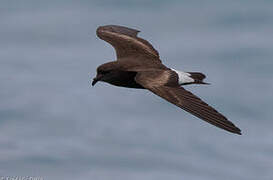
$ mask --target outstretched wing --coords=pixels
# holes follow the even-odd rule
[[[116,52],[117,58],[120,59],[133,56],[138,57],[144,56],[145,57],[151,58],[151,59],[160,61],[159,59],[159,55],[158,53],[149,42],[141,38],[137,37],[138,32],[140,32],[140,31],[133,29],[121,26],[113,25],[108,25],[106,26],[102,26],[98,28],[97,29],[97,36],[103,40],[104,40],[109,43],[115,48]]]
[[[136,75],[136,82],[143,86],[145,88],[149,90],[173,104],[192,114],[205,121],[218,127],[226,130],[233,133],[241,134],[241,130],[235,126],[232,122],[228,121],[226,117],[221,114],[213,108],[196,96],[190,92],[179,86],[173,87],[167,86],[163,84],[157,84],[154,82],[152,82],[154,78],[150,78],[148,77],[150,73],[141,72]],[[161,78],[158,76],[157,81]],[[163,79],[167,79],[164,76]]]

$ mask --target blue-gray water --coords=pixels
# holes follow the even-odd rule
[[[273,121],[272,117],[273,87],[273,2],[264,0],[258,1],[251,0],[247,1],[240,0],[220,1],[216,0],[204,1],[164,1],[148,0],[134,1],[120,0],[116,1],[104,0],[91,1],[83,0],[76,1],[52,0],[29,0],[23,1],[1,0],[0,7],[0,176],[41,176],[45,179],[71,179],[84,180],[89,179],[104,180],[108,179],[119,180],[124,179],[159,180],[163,179],[216,180],[273,180]],[[97,66],[105,62],[115,59],[115,54],[112,47],[96,37],[95,32],[98,25],[115,24],[124,25],[141,30],[140,36],[149,40],[160,53],[161,58],[167,66],[186,71],[200,71],[206,74],[211,86],[188,86],[187,88],[216,108],[242,129],[243,136],[234,135],[214,127],[179,109],[147,91],[114,87],[100,82],[94,88],[90,86],[91,78],[95,76]]]

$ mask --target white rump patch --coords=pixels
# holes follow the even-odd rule
[[[194,82],[194,79],[189,76],[191,76],[190,73],[185,72],[181,71],[177,71],[177,70],[170,68],[178,74],[178,84],[181,85],[186,83],[190,83]]]

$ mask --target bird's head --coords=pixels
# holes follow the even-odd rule
[[[97,74],[95,78],[93,78],[92,86],[93,86],[99,81],[107,82],[111,81],[112,77],[113,77],[114,67],[115,67],[113,63],[108,63],[100,65],[97,69]]]

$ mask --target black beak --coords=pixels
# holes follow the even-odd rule
[[[94,86],[99,80],[96,78],[94,78],[92,82],[92,86]]]
[[[101,80],[103,76],[102,75],[98,75],[93,79],[92,84],[93,87],[97,82]]]

